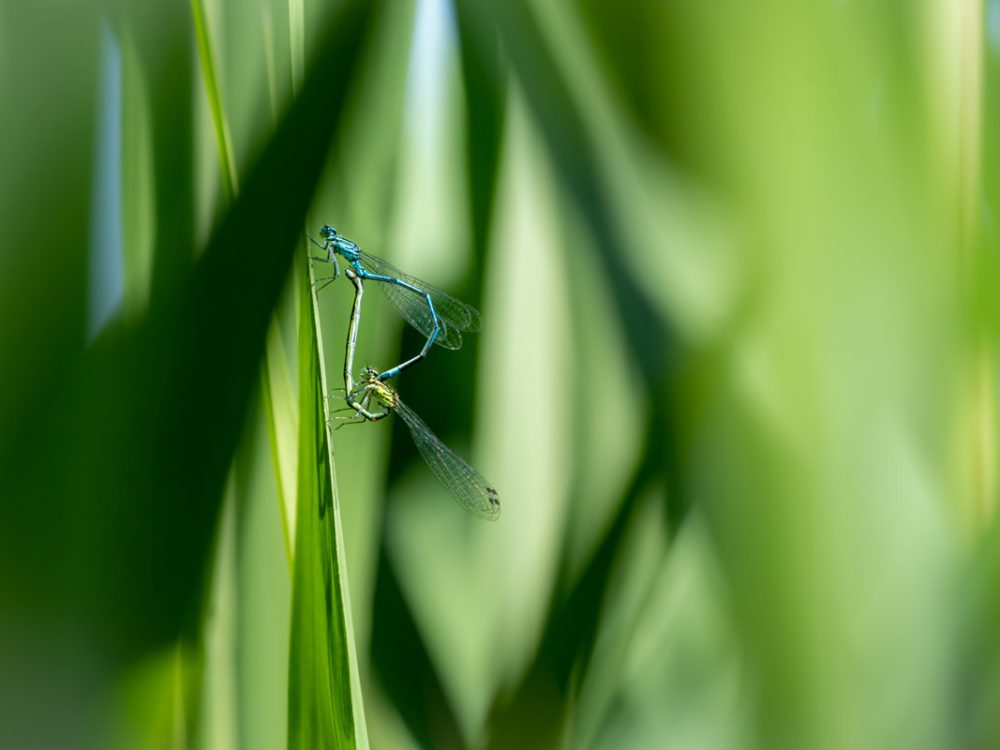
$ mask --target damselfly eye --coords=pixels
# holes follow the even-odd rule
[[[321,234],[328,239],[334,239],[337,235],[335,228],[329,225],[323,225],[321,230]]]

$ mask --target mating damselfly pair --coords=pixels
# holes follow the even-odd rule
[[[434,344],[450,349],[460,349],[463,332],[478,332],[481,328],[480,316],[477,310],[419,279],[401,272],[386,261],[363,251],[354,243],[338,234],[332,226],[324,225],[320,231],[323,242],[311,241],[326,252],[326,256],[313,259],[333,264],[333,274],[322,281],[329,284],[339,276],[338,254],[349,264],[345,274],[356,288],[346,345],[344,368],[344,391],[347,410],[355,413],[346,420],[378,422],[391,413],[397,413],[407,426],[419,452],[433,472],[464,509],[486,520],[496,520],[500,514],[499,494],[486,479],[440,440],[385,381],[424,359]],[[355,384],[353,371],[365,280],[376,282],[389,301],[411,325],[427,338],[420,353],[381,373],[366,366],[361,381]]]

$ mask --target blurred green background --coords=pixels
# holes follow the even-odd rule
[[[1,1],[0,12],[0,748],[992,748],[1000,746],[1000,530],[997,526],[1000,155],[1000,2],[819,0],[575,2],[448,0]],[[397,419],[327,432],[328,394],[339,383],[352,287],[339,279],[314,297],[307,241],[326,222],[371,252],[479,307],[485,326],[456,353],[439,349],[396,382],[402,398],[501,491],[503,518],[490,525],[462,513],[427,469]],[[423,344],[375,291],[366,296],[358,363],[385,369]]]

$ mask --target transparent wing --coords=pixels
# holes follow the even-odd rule
[[[481,320],[479,312],[474,308],[422,280],[404,273],[388,262],[378,257],[362,252],[360,256],[363,267],[370,272],[395,278],[405,282],[430,295],[442,327],[435,343],[447,349],[459,349],[462,343],[461,332],[477,332],[481,330]],[[379,287],[400,314],[415,328],[427,337],[433,329],[433,319],[423,297],[403,287],[387,283],[379,283]]]
[[[435,326],[425,298],[402,287],[388,283],[378,283],[377,286],[405,320],[425,337],[429,336]],[[431,295],[438,315],[440,329],[434,343],[446,349],[456,350],[462,347],[462,336],[459,328],[455,327],[447,318],[443,316],[438,308],[439,299]]]
[[[385,260],[361,251],[362,265],[371,271],[402,280],[428,293],[434,301],[439,317],[444,318],[449,326],[464,332],[479,332],[481,328],[480,314],[476,309],[418,278],[408,275]],[[397,287],[403,292],[412,295],[412,293]]]
[[[461,505],[471,513],[483,519],[492,521],[498,519],[500,514],[499,495],[486,479],[443,443],[412,410],[400,401],[394,409],[406,424],[420,453],[432,471]]]

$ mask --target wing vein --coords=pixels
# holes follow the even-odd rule
[[[471,513],[487,520],[496,520],[500,513],[499,494],[482,475],[442,442],[412,410],[400,401],[396,405],[395,410],[407,425],[418,450],[432,471],[445,486],[462,507]]]

